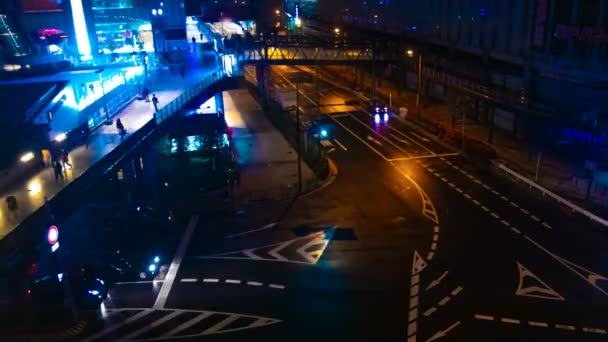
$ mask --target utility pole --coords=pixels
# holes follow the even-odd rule
[[[301,161],[301,144],[300,140],[301,140],[300,118],[299,95],[299,82],[296,82],[296,140],[298,160],[297,159],[298,182],[298,194],[300,194],[302,190],[302,182]]]
[[[416,100],[416,106],[419,119],[421,118],[421,102],[422,82],[422,55],[421,51],[418,55],[418,88]]]

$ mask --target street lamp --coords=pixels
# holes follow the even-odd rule
[[[341,31],[340,28],[336,27],[334,29],[334,33],[337,35],[339,35]]]
[[[416,100],[416,106],[417,112],[419,119],[421,116],[421,104],[422,78],[422,53],[418,51],[418,76],[417,74],[418,82],[418,86]],[[406,53],[409,58],[414,58],[416,53],[411,49],[407,49]]]
[[[280,15],[281,11],[280,13],[280,10],[276,9],[278,10],[275,10],[275,14],[278,15]]]

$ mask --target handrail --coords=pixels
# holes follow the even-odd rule
[[[551,197],[559,203],[564,205],[568,207],[573,211],[577,212],[595,222],[608,227],[608,220],[598,216],[579,206],[569,201],[529,179],[500,163],[495,163],[496,167],[502,170],[507,174],[527,184],[531,187],[539,191],[544,195]]]

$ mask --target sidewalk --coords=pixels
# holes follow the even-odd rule
[[[233,129],[233,137],[235,156],[240,169],[240,184],[236,190],[237,199],[244,201],[275,200],[285,199],[290,194],[294,195],[297,190],[297,153],[279,131],[272,124],[264,114],[255,100],[246,89],[224,92],[225,115],[228,126]],[[302,160],[302,178],[303,184],[314,182],[317,178],[306,163]]]
[[[49,167],[42,170],[28,179],[18,184],[0,194],[0,198],[4,199],[11,194],[17,198],[18,209],[14,211],[8,209],[5,202],[0,205],[0,238],[4,238],[27,217],[44,204],[44,198],[52,198],[73,180],[81,175],[92,165],[111,151],[121,143],[115,124],[116,119],[120,118],[126,128],[127,136],[136,131],[152,118],[154,110],[151,102],[136,99],[118,114],[113,117],[114,122],[113,126],[101,126],[90,135],[88,149],[81,145],[69,151],[69,159],[73,167],[64,172],[65,180],[55,180],[53,169]],[[191,70],[183,80],[180,74],[173,74],[164,70],[150,76],[150,89],[159,98],[159,108],[163,107],[180,95],[186,88],[191,86],[216,69],[210,65],[204,67]]]
[[[564,197],[583,203],[586,195],[587,181],[579,178],[581,174],[582,165],[578,168],[560,159],[549,151],[545,151],[542,156],[538,183]],[[536,170],[536,155],[528,152],[529,148],[525,141],[517,139],[510,133],[495,127],[492,146],[495,149],[499,159],[510,168],[524,175],[530,179],[534,179]],[[381,86],[377,85],[377,80],[366,72],[364,79],[363,91],[388,100],[391,95],[393,107],[405,107],[409,109],[408,120],[420,122],[415,112],[416,96],[415,90],[407,89],[400,91],[398,87],[390,81],[382,80]],[[421,114],[423,122],[433,124],[451,128],[452,120],[447,102],[425,100]],[[483,142],[487,142],[490,128],[486,125],[472,120],[465,120],[465,136]],[[593,188],[591,196],[592,202],[591,209],[599,210],[603,212],[607,211],[605,207],[608,203],[608,191],[600,186]],[[351,69],[346,70],[340,67],[326,67],[327,74],[349,86],[353,84],[354,76]],[[462,118],[456,118],[456,129],[460,130],[462,126]]]

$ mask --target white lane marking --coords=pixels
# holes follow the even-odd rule
[[[501,195],[500,198],[503,199],[503,200],[508,202],[509,200],[509,198],[505,197],[507,196]]]
[[[457,188],[454,189],[460,193],[463,193],[463,190],[462,189],[457,187]]]
[[[430,342],[446,337],[449,332],[461,324],[461,322],[457,321],[444,330],[440,331],[439,331],[433,335],[428,339],[424,342]],[[414,341],[410,341],[408,338],[408,342],[416,342]]]
[[[594,328],[584,327],[582,328],[583,332],[587,332],[601,334],[607,334],[607,331],[604,329]]]
[[[528,212],[530,211],[525,210],[527,209],[521,208],[520,207],[520,211],[527,215],[531,214]]]
[[[571,325],[567,325],[557,324],[554,326],[558,329],[573,331],[577,330],[576,329],[576,327]]]
[[[495,213],[493,211],[490,215],[495,218],[498,219],[499,217],[500,216]]]
[[[486,320],[490,321],[494,320],[494,318],[493,316],[489,316],[485,315],[475,314],[474,318],[481,320]]]
[[[389,136],[400,142],[405,143],[406,145],[410,145],[412,144],[408,141],[399,137],[398,137],[395,135],[391,133],[389,133]]]
[[[506,221],[504,219],[500,221],[503,225],[507,226],[507,227],[511,225]]]
[[[243,232],[229,235],[225,236],[225,238],[231,238],[240,236],[268,229],[275,227],[278,223],[274,222],[276,223],[273,223],[267,224],[259,228]]]
[[[241,282],[241,280],[231,279],[227,279],[226,278],[225,283],[234,284],[240,284]]]
[[[334,140],[340,148],[341,147],[344,151],[348,151],[348,150],[341,142],[334,138]]]
[[[520,320],[507,318],[501,318],[500,321],[504,323],[516,324],[520,324]]]
[[[202,335],[207,335],[215,333],[220,331],[225,327],[229,325],[240,318],[240,316],[238,315],[232,315],[227,317],[223,320],[214,325],[203,332]]]
[[[386,161],[388,161],[388,158],[383,154],[376,149],[371,145],[364,139],[363,139],[357,134],[347,127],[346,125],[331,117],[330,116],[331,119],[343,128],[358,140],[368,147],[369,148],[375,153],[379,156]]]
[[[549,229],[553,229],[552,228],[548,223],[544,222],[543,221],[542,225],[547,228]]]
[[[424,316],[427,317],[429,316],[436,311],[438,310],[434,307],[432,307],[430,308],[423,313]]]
[[[495,195],[499,195],[501,194],[497,191],[493,189],[490,191]]]
[[[159,326],[168,321],[181,314],[183,313],[179,311],[175,311],[149,324],[148,324],[141,328],[119,339],[118,341],[131,341],[136,337],[154,328]]]
[[[430,247],[431,250],[434,251],[436,250],[437,244],[436,242],[432,242],[431,246]]]
[[[527,323],[531,326],[538,327],[548,327],[548,324],[544,322],[530,321]]]
[[[490,188],[487,184],[483,183],[485,184],[482,184],[482,187],[487,190],[490,190]]]
[[[608,277],[603,276],[587,269],[563,258],[551,252],[547,249],[528,236],[524,236],[527,240],[538,248],[546,253],[572,272],[584,280],[596,289],[601,292],[608,297],[608,292],[602,288],[597,285],[597,282],[601,280],[608,280]]]
[[[510,201],[509,204],[514,207],[517,208],[519,208],[518,204],[512,201]]]
[[[487,207],[482,205],[481,208],[485,211],[487,212],[491,210]]]
[[[181,282],[184,283],[193,283],[197,282],[197,279],[195,278],[185,278],[181,279]]]
[[[516,233],[519,234],[521,234],[521,230],[520,232],[517,228],[511,227],[511,230]]]
[[[173,260],[170,266],[161,288],[159,292],[153,307],[155,309],[162,309],[164,307],[173,284],[182,260],[186,252],[187,248],[197,224],[199,216],[198,215],[192,216],[181,240]]]
[[[247,285],[256,286],[263,286],[263,283],[259,282],[251,281],[247,281]]]
[[[412,131],[409,132],[409,133],[421,140],[427,142],[428,142],[430,141],[426,138],[422,137],[418,135]]]
[[[218,283],[219,281],[219,279],[215,278],[207,278],[203,279],[203,282],[210,283]]]
[[[455,187],[455,185],[451,182],[446,183],[451,187]]]
[[[472,202],[477,205],[478,205],[478,206],[482,204],[478,201],[479,200],[473,199]]]
[[[270,284],[268,285],[270,288],[281,289],[281,290],[285,289],[285,286],[284,285],[274,284]]]
[[[464,196],[465,197],[468,199],[471,199],[471,196],[467,193],[465,193]]]
[[[162,335],[161,338],[164,338],[175,335],[184,330],[185,330],[203,320],[214,314],[211,312],[202,312],[202,313],[191,319],[181,324],[165,334]]]
[[[440,284],[443,279],[448,275],[449,271],[445,271],[440,277],[434,280],[430,283],[429,284],[425,290],[426,291],[430,290],[431,289]]]
[[[110,326],[100,331],[95,334],[88,337],[81,342],[88,342],[93,341],[97,339],[113,332],[124,326],[145,316],[154,311],[150,309],[145,309],[140,312],[130,317],[125,320],[118,323]]]
[[[434,226],[434,233],[439,233],[439,226]]]
[[[536,221],[539,222],[540,220],[537,216],[533,215],[530,215],[531,218]]]
[[[122,285],[139,284],[148,284],[152,283],[163,282],[162,280],[145,280],[141,281],[135,281],[117,282],[112,285]]]
[[[437,303],[441,306],[442,306],[446,305],[450,300],[452,298],[448,297],[445,297]]]
[[[440,177],[440,179],[444,182],[448,182],[448,180],[444,177]]]

